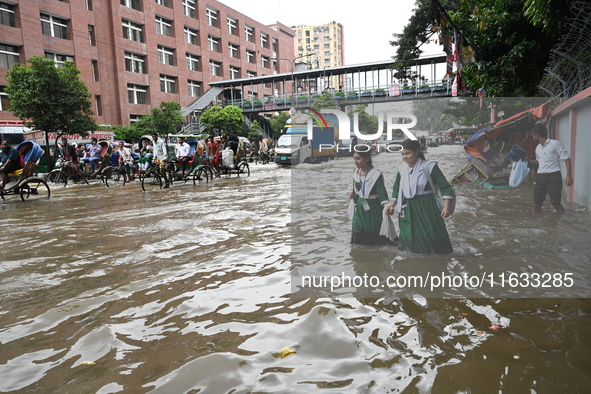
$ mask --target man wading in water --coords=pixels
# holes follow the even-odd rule
[[[559,141],[548,138],[548,132],[546,127],[542,124],[537,124],[533,128],[534,139],[540,143],[535,149],[536,159],[532,162],[539,165],[538,174],[534,191],[534,206],[532,212],[537,213],[541,212],[541,207],[548,193],[552,205],[557,212],[564,212],[564,208],[561,204],[562,178],[559,163],[560,160],[565,161],[567,173],[565,181],[566,186],[570,186],[573,184],[571,159],[563,144]]]

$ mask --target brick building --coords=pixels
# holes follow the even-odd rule
[[[43,56],[54,59],[58,66],[67,60],[72,60],[81,72],[78,77],[88,85],[99,124],[124,125],[134,121],[164,101],[178,101],[184,108],[208,89],[208,82],[290,72],[295,31],[280,23],[266,26],[214,0],[71,0],[67,2],[58,0],[0,0],[0,120],[16,119],[6,108],[10,105],[3,88],[7,85],[5,75],[11,65],[34,56]],[[272,94],[269,87],[265,94]],[[274,60],[281,58],[289,61]]]

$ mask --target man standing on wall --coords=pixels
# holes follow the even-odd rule
[[[533,162],[534,165],[539,165],[538,171],[538,175],[534,191],[534,202],[533,213],[539,213],[547,194],[549,195],[551,204],[557,212],[564,212],[564,208],[561,204],[562,178],[559,163],[560,160],[565,161],[567,173],[565,183],[568,187],[573,184],[571,159],[563,144],[559,141],[548,138],[548,132],[546,127],[542,124],[538,124],[533,127],[532,131],[535,139],[540,144],[535,149],[536,158]]]

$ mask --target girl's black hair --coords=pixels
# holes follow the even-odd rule
[[[425,157],[423,153],[420,149],[420,144],[418,140],[405,139],[401,144],[404,150],[405,149],[406,149],[414,151],[418,151],[418,157],[423,160],[425,160]]]
[[[365,157],[369,158],[368,163],[370,167],[373,167],[371,156],[371,152],[369,150],[367,151],[357,151],[353,152],[356,153],[360,156],[365,158]]]

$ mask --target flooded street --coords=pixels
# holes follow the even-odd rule
[[[526,184],[517,189],[491,190],[463,184],[455,186],[458,198],[455,215],[445,220],[455,252],[446,256],[417,256],[399,252],[391,246],[365,247],[350,246],[350,222],[346,213],[353,162],[349,157],[317,165],[302,165],[293,171],[273,165],[252,165],[249,178],[218,179],[206,185],[174,184],[171,189],[142,192],[139,183],[109,189],[99,185],[75,185],[53,190],[51,200],[26,203],[14,199],[0,203],[3,228],[0,265],[0,392],[39,393],[324,393],[582,393],[591,391],[591,302],[589,280],[591,216],[587,208],[569,204],[564,215],[548,211],[546,202],[542,215],[531,215],[533,184]],[[324,291],[307,292],[291,280],[307,270],[313,272],[388,275],[434,272],[500,275],[504,272],[571,272],[573,287],[446,290],[445,298],[427,290],[391,289],[343,289],[341,298]],[[438,161],[448,180],[466,163],[461,146],[430,147],[426,158]],[[374,165],[383,171],[390,193],[401,156],[395,152],[374,156]],[[305,188],[292,187],[292,178],[308,180]]]

